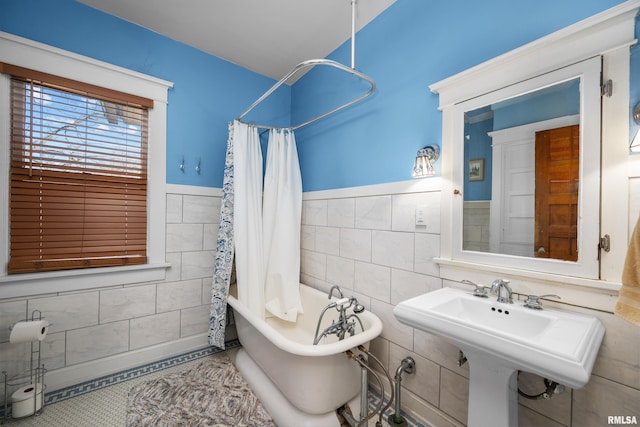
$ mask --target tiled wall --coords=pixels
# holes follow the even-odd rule
[[[457,366],[459,350],[445,339],[405,326],[395,320],[392,310],[399,301],[443,286],[461,286],[454,283],[443,283],[433,257],[438,256],[440,243],[439,192],[353,197],[307,197],[303,206],[302,281],[324,290],[337,283],[354,295],[368,308],[382,319],[384,325],[381,337],[372,344],[372,350],[386,365],[392,376],[404,357],[411,356],[416,360],[416,374],[403,376],[403,407],[410,409],[415,416],[438,426],[463,425],[467,419],[469,365]],[[600,317],[606,328],[606,334],[589,384],[581,390],[568,390],[550,400],[534,401],[520,398],[520,426],[570,426],[575,427],[607,425],[607,417],[615,415],[639,415],[640,395],[640,328],[608,313],[556,304],[559,309],[568,309]],[[543,390],[543,379],[529,374],[522,374],[519,382],[523,392],[537,394]],[[415,207],[430,206],[426,228],[415,225]],[[636,195],[632,184],[631,200],[637,200],[640,192]]]
[[[416,374],[403,376],[403,407],[409,408],[417,418],[423,418],[438,426],[462,425],[467,419],[468,366],[457,367],[458,349],[443,339],[405,326],[396,321],[391,311],[398,302],[445,285],[439,277],[439,267],[433,260],[440,252],[440,194],[437,190],[416,193],[347,197],[307,197],[303,205],[302,248],[302,281],[326,291],[331,284],[339,284],[384,321],[382,336],[372,344],[372,349],[392,372],[408,354],[416,360]],[[204,337],[207,329],[211,279],[220,197],[213,195],[198,195],[198,189],[175,191],[167,195],[166,258],[172,265],[164,282],[72,293],[38,295],[26,299],[0,300],[0,370],[15,372],[25,368],[29,346],[8,343],[9,326],[37,307],[54,325],[42,346],[48,370],[70,369],[83,364],[199,335]],[[607,415],[636,415],[640,396],[640,329],[612,315],[579,308],[572,309],[601,317],[607,331],[590,383],[582,390],[570,390],[548,401],[521,401],[520,412],[521,425],[582,427],[607,424]],[[524,391],[532,393],[541,391],[542,379],[524,374],[519,382]],[[630,195],[632,210],[640,208],[640,182],[631,180]],[[423,209],[426,225],[415,225],[415,207]]]
[[[71,293],[47,294],[44,288],[42,294],[23,299],[0,300],[0,371],[6,370],[11,375],[28,369],[30,344],[9,343],[9,325],[23,319],[34,310],[40,310],[52,325],[42,345],[42,352],[45,366],[50,373],[61,368],[72,369],[88,362],[176,342],[188,337],[202,336],[201,343],[205,346],[208,326],[211,280],[220,203],[220,197],[167,194],[166,259],[171,264],[164,282],[114,287]],[[104,372],[93,372],[96,378]]]
[[[490,201],[465,201],[463,209],[463,222],[464,226],[463,233],[463,249],[468,250],[486,252],[490,251],[490,244],[489,240],[490,232]]]

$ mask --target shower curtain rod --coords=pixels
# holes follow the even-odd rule
[[[285,127],[279,127],[242,122],[263,129],[282,129],[295,130],[321,119],[356,103],[368,97],[375,91],[376,85],[375,81],[371,78],[355,69],[355,50],[356,6],[357,0],[350,0],[351,4],[351,68],[335,61],[326,59],[313,59],[301,62],[293,68],[286,74],[273,86],[236,119],[239,121],[251,111],[290,78],[301,70],[318,65],[326,65],[334,67],[351,74],[369,83],[371,86],[368,92],[333,109],[312,118],[295,126]]]
[[[375,81],[368,76],[354,69],[332,60],[324,59],[311,59],[300,63],[294,67],[256,101],[243,113],[237,119],[239,122],[244,117],[269,96],[291,77],[299,71],[309,67],[313,67],[317,65],[328,65],[349,73],[356,76],[370,84],[370,89],[366,93],[343,104],[333,109],[316,116],[304,122],[294,126],[284,127],[279,127],[243,122],[263,129],[284,129],[295,130],[325,117],[352,105],[368,97],[375,91],[376,85]]]

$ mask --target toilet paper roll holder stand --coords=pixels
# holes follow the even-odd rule
[[[37,415],[41,414],[45,407],[44,394],[46,387],[44,381],[45,369],[41,359],[41,341],[35,340],[30,343],[31,347],[30,356],[30,367],[28,372],[19,373],[10,379],[8,371],[1,371],[4,378],[4,416],[0,418],[0,424],[3,424],[10,419],[25,418],[33,415]],[[24,416],[18,417],[12,417],[9,408],[9,389],[18,387],[29,384],[33,384],[35,391],[33,397],[33,411]],[[43,320],[42,313],[38,310],[34,310],[31,315],[31,319],[25,320],[38,321]]]

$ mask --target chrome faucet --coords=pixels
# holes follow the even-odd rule
[[[356,332],[355,324],[359,324],[362,332],[364,332],[364,327],[362,322],[357,315],[363,312],[366,309],[359,303],[355,297],[349,297],[333,301],[324,307],[319,317],[314,337],[313,345],[317,345],[325,336],[332,335],[336,335],[340,341],[345,338],[346,332],[352,337]],[[320,328],[325,312],[332,308],[336,308],[339,314],[338,321],[333,320],[331,324],[320,333]],[[353,307],[353,314],[347,315],[347,310]],[[337,291],[341,292],[339,287]]]
[[[497,302],[513,304],[512,294],[512,290],[509,285],[510,281],[505,279],[497,279],[492,282],[491,289],[491,293],[497,294]]]
[[[333,291],[335,290],[338,292],[339,296],[341,299],[345,297],[344,296],[342,289],[337,285],[333,285],[330,289],[328,296],[328,299],[331,299],[333,295]]]
[[[489,288],[484,286],[477,285],[477,284],[469,280],[464,279],[460,282],[462,283],[474,286],[475,288],[472,294],[474,296],[483,298],[487,298],[488,296],[486,292]]]

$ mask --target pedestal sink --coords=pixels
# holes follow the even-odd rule
[[[495,302],[495,297],[481,298],[464,291],[452,288],[443,288],[402,302],[395,307],[394,315],[402,323],[427,332],[447,337],[464,352],[470,366],[468,426],[514,427],[518,425],[517,400],[517,370],[531,372],[561,384],[575,388],[582,388],[588,381],[605,331],[601,322],[594,317],[550,309],[536,310],[523,307],[521,303],[508,304]]]

